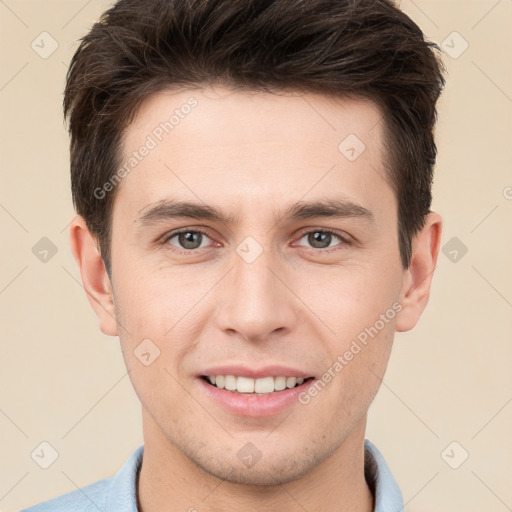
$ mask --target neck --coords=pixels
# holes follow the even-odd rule
[[[179,511],[198,512],[222,512],[226,510],[238,510],[242,512],[286,510],[292,512],[335,510],[341,512],[374,512],[374,498],[364,478],[364,440],[366,416],[331,455],[311,471],[296,480],[276,485],[247,485],[224,480],[203,470],[166,439],[149,414],[143,411],[144,439],[144,455],[137,483],[137,499],[139,512],[172,512]]]

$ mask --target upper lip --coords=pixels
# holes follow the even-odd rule
[[[277,377],[281,376],[288,377],[295,377],[304,378],[311,377],[312,373],[307,373],[298,369],[290,367],[278,365],[272,365],[259,368],[250,367],[246,365],[224,365],[222,366],[208,367],[203,370],[200,375],[203,376],[207,376],[228,375],[239,376],[256,379],[266,377]]]

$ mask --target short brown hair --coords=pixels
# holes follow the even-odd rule
[[[64,116],[69,119],[72,197],[77,213],[83,216],[89,229],[97,238],[103,260],[110,275],[111,214],[115,191],[100,199],[93,193],[114,175],[120,163],[122,135],[145,97],[164,89],[219,84],[238,89],[272,92],[286,90],[368,98],[375,102],[383,112],[388,178],[397,196],[400,258],[405,270],[410,265],[412,238],[424,225],[425,216],[430,212],[433,171],[437,152],[433,132],[437,116],[436,103],[444,85],[444,68],[435,43],[426,41],[420,28],[389,0],[120,0],[101,17],[81,41],[68,71],[64,100]]]

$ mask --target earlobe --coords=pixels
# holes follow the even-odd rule
[[[424,226],[414,238],[412,245],[412,255],[409,268],[405,271],[400,298],[402,309],[397,317],[395,328],[398,333],[410,330],[416,325],[427,304],[434,271],[436,267],[440,246],[442,231],[442,217],[438,214],[433,212],[427,215]]]
[[[83,285],[88,299],[99,319],[101,331],[107,335],[114,336],[118,335],[117,327],[111,282],[107,273],[97,245],[96,239],[89,230],[83,217],[77,216],[71,223],[69,232],[71,249],[74,258],[79,268]]]

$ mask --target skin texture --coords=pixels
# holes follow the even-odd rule
[[[143,512],[205,510],[372,511],[374,501],[364,478],[363,444],[368,410],[385,373],[395,331],[412,330],[426,306],[441,239],[441,216],[432,212],[414,241],[411,266],[404,272],[399,257],[396,198],[385,176],[381,117],[378,107],[368,100],[338,99],[315,94],[271,94],[211,88],[163,92],[147,98],[125,132],[124,153],[127,159],[173,111],[193,96],[198,103],[126,177],[115,191],[112,226],[112,282],[108,278],[95,241],[80,216],[70,227],[71,245],[89,299],[105,334],[119,337],[128,373],[142,405],[145,450],[138,486],[138,505]],[[359,334],[395,304],[402,310],[306,405],[296,402],[282,412],[265,417],[249,418],[227,412],[207,396],[198,377],[207,365],[242,364],[255,369],[272,363],[293,367],[319,379],[350,346]],[[373,221],[357,217],[289,220],[282,213],[294,202],[336,198],[347,199],[373,212]],[[144,225],[138,219],[153,205],[169,197],[214,206],[233,218],[227,223],[203,219],[177,218]],[[191,251],[167,234],[179,228],[200,229],[208,234]],[[355,161],[348,160],[337,147],[350,134],[355,134],[367,147]],[[249,264],[237,253],[237,246],[248,236],[255,238],[263,252]],[[133,353],[144,339],[151,339],[161,354],[147,367]],[[236,455],[248,441],[258,448],[262,459],[248,469]],[[333,235],[320,249],[306,233],[332,228],[350,244]]]

